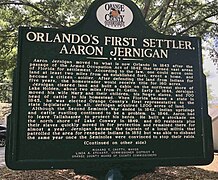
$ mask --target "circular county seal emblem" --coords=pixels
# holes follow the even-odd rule
[[[122,29],[127,27],[132,23],[133,19],[133,14],[130,8],[124,4],[117,2],[109,2],[101,5],[97,10],[96,15],[99,22],[105,27],[111,29]]]

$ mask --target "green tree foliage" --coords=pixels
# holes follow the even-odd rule
[[[145,0],[140,2],[140,6],[142,10],[144,7],[143,13],[146,20],[154,29],[165,34],[176,35],[188,35],[203,36],[207,34],[212,35],[217,32],[218,28],[218,23],[211,21],[212,17],[217,19],[218,15],[218,5],[217,0]]]
[[[82,18],[93,0],[1,0],[0,3],[0,83],[6,84],[11,83],[12,75],[12,70],[14,69],[16,62],[17,36],[18,27],[21,26],[44,27],[53,27],[58,28],[65,27],[69,27],[75,24]],[[165,34],[176,35],[195,35],[203,37],[207,35],[212,36],[218,32],[218,23],[214,22],[211,18],[218,19],[218,5],[217,0],[134,0],[141,10],[145,19],[155,30]],[[0,90],[5,88],[2,84]]]

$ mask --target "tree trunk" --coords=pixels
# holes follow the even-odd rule
[[[146,19],[149,9],[150,5],[152,0],[144,0],[144,7],[143,12],[145,20]]]

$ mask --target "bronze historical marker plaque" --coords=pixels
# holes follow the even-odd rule
[[[212,159],[211,121],[207,111],[207,103],[205,77],[202,72],[201,43],[199,38],[189,37],[166,36],[156,32],[145,23],[139,9],[130,0],[118,1],[97,0],[91,6],[84,19],[74,27],[61,29],[55,29],[20,27],[19,32],[19,47],[17,67],[15,71],[13,99],[13,110],[8,124],[9,128],[9,136],[6,151],[6,161],[9,168],[16,169],[32,169],[73,168],[79,171],[101,171],[116,167],[122,170],[135,170],[158,166],[202,164],[209,163]]]

